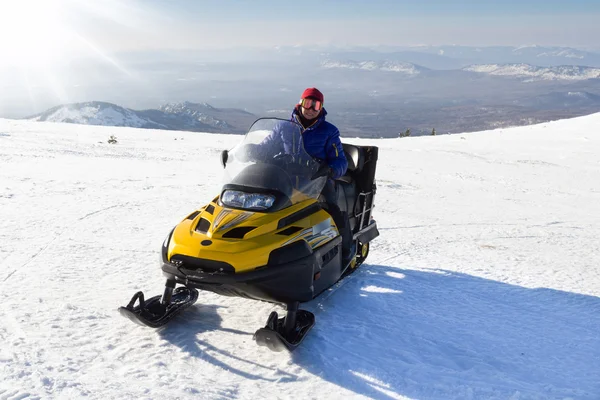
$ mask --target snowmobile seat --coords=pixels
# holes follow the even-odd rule
[[[358,146],[346,143],[343,143],[343,147],[346,158],[348,162],[348,170],[353,171],[360,172],[364,165],[364,157],[362,153],[362,149]]]
[[[342,143],[344,151],[344,153],[348,163],[348,167],[345,175],[337,179],[347,183],[352,183],[352,173],[359,173],[362,169],[364,165],[364,157],[362,153],[362,149],[358,146],[346,143]]]

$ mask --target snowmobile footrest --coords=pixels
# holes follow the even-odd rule
[[[313,313],[305,310],[297,310],[295,313],[296,322],[290,332],[286,335],[286,317],[278,318],[277,312],[272,312],[269,317],[267,324],[264,328],[259,328],[253,336],[258,345],[266,347],[273,351],[280,352],[284,350],[293,351],[299,346],[315,323],[315,317]]]
[[[198,290],[191,288],[181,287],[174,290],[171,298],[169,304],[162,304],[160,295],[145,300],[142,292],[137,292],[132,298],[127,306],[119,308],[119,313],[134,322],[141,325],[156,328],[164,325],[172,319],[182,311],[195,303],[198,297]],[[135,306],[138,301],[139,305]]]

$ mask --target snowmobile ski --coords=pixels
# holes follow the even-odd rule
[[[168,304],[163,304],[161,300],[161,295],[155,296],[145,301],[143,292],[137,292],[126,307],[119,307],[120,314],[141,325],[156,328],[164,325],[172,319],[182,311],[195,303],[198,297],[198,292],[195,288],[180,287],[175,289]],[[139,305],[135,306],[136,301],[139,301]]]
[[[295,311],[295,323],[291,327],[286,327],[286,318],[289,318],[289,310],[288,317],[278,318],[277,312],[273,311],[269,317],[266,326],[257,330],[253,336],[258,345],[268,347],[271,351],[280,352],[284,350],[292,351],[296,349],[302,342],[315,323],[315,318],[314,314],[306,310]]]

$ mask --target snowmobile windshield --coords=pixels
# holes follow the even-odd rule
[[[317,199],[326,183],[326,176],[315,177],[321,165],[305,151],[302,138],[303,126],[289,120],[270,118],[256,120],[241,142],[227,153],[225,165],[225,180],[221,198],[223,204],[245,209],[266,210],[275,208],[279,209],[292,205],[310,198]],[[274,203],[280,205],[271,207]]]

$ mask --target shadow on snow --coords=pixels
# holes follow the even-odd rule
[[[326,294],[303,306],[316,314],[317,324],[303,344],[293,355],[294,361],[312,373],[358,394],[378,399],[398,398],[402,396],[431,399],[466,398],[559,398],[600,399],[600,341],[600,298],[545,288],[531,289],[444,270],[406,270],[385,266],[364,265],[329,298]]]
[[[273,370],[273,368],[237,356],[229,351],[220,349],[206,340],[199,339],[202,333],[213,331],[225,332],[239,335],[252,337],[253,333],[221,327],[222,318],[217,311],[222,306],[210,305],[196,305],[191,307],[182,315],[158,331],[159,335],[165,340],[179,347],[194,357],[202,359],[229,372],[234,373],[246,379],[284,382],[297,380],[296,376],[277,369],[277,377],[270,378],[258,373],[252,373],[232,366],[233,362],[247,364],[249,370]],[[253,339],[246,342],[254,344]],[[225,360],[232,360],[229,365]]]
[[[545,288],[532,289],[445,270],[409,270],[386,266],[366,264],[343,282],[331,296],[328,292],[300,307],[315,312],[317,323],[302,345],[292,355],[294,362],[312,374],[361,395],[376,399],[393,399],[405,396],[422,399],[479,398],[557,398],[600,399],[600,335],[600,298]],[[249,337],[254,333],[221,327],[220,306],[198,305],[185,311],[185,319],[176,320],[159,331],[161,337],[192,355],[247,379],[297,383],[297,376],[277,368],[276,376],[268,377],[257,371],[274,369],[218,348],[207,340],[198,339],[203,332],[221,331]],[[227,360],[239,366],[247,363],[249,372],[228,365]],[[251,340],[243,340],[247,345],[257,345]]]

